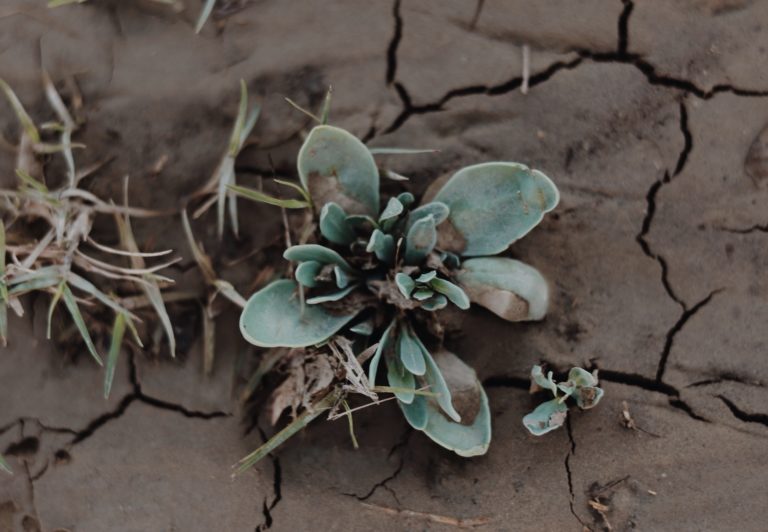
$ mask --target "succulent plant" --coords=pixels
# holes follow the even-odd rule
[[[573,398],[579,408],[584,410],[591,409],[599,403],[604,393],[603,389],[597,386],[598,382],[597,370],[591,373],[581,368],[575,367],[568,372],[568,381],[555,383],[553,379],[553,372],[549,371],[545,377],[541,366],[534,365],[531,372],[532,386],[532,391],[548,390],[555,396],[552,400],[542,403],[533,411],[523,418],[523,424],[533,435],[540,436],[558,428],[564,424],[567,417],[568,407],[565,401],[569,398]]]
[[[295,264],[294,278],[275,281],[251,296],[241,314],[240,329],[246,340],[258,346],[292,348],[324,344],[337,334],[358,339],[359,344],[377,345],[367,371],[371,386],[385,378],[409,424],[443,446],[463,456],[484,455],[492,438],[488,398],[473,369],[441,345],[440,310],[451,305],[463,310],[475,302],[508,321],[537,320],[546,315],[549,287],[540,272],[520,261],[495,256],[533,229],[559,202],[558,190],[547,175],[517,163],[493,162],[464,167],[447,180],[430,201],[419,204],[411,193],[405,191],[382,202],[379,183],[380,174],[372,152],[359,139],[343,129],[323,124],[311,129],[298,155],[298,169],[303,193],[313,211],[319,231],[310,242],[286,248],[284,257]]]

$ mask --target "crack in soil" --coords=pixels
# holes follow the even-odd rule
[[[566,50],[561,53],[575,52],[579,57],[570,61],[557,61],[542,71],[530,77],[529,89],[548,80],[556,73],[562,70],[572,70],[587,61],[598,63],[613,63],[633,66],[643,74],[649,84],[680,91],[686,95],[691,94],[703,100],[708,100],[721,93],[728,93],[744,97],[768,97],[768,90],[744,88],[725,83],[719,83],[706,90],[701,88],[692,81],[657,72],[657,67],[638,54],[629,52],[629,23],[634,7],[634,0],[622,0],[624,6],[617,20],[617,50],[610,52],[582,49]],[[400,10],[400,0],[396,0],[394,12],[395,16],[395,32],[387,51],[387,85],[393,85],[403,106],[402,111],[384,131],[385,134],[394,132],[405,124],[413,115],[426,114],[444,110],[444,105],[454,98],[475,95],[483,95],[494,96],[508,93],[519,88],[522,84],[522,75],[496,85],[477,84],[448,90],[440,99],[430,103],[414,105],[411,97],[403,83],[396,79],[397,50],[402,37],[404,23]],[[480,4],[478,10],[483,8]]]
[[[714,397],[718,397],[729,409],[735,417],[744,422],[761,424],[768,427],[768,414],[760,413],[749,413],[741,409],[734,403],[723,395],[718,395]]]
[[[618,43],[617,48],[618,54],[627,54],[629,47],[629,19],[634,8],[634,4],[632,0],[622,0],[624,7],[618,18]]]
[[[399,505],[399,499],[393,490],[387,486],[387,483],[397,478],[404,468],[406,454],[405,449],[414,430],[408,427],[400,441],[391,448],[388,454],[388,459],[400,449],[403,449],[399,456],[398,464],[394,470],[390,475],[373,485],[365,495],[358,495],[354,493],[343,493],[343,495],[353,497],[360,501],[365,501],[374,495],[379,488],[387,489]]]
[[[264,518],[263,522],[256,526],[255,531],[260,532],[271,528],[274,520],[271,514],[272,511],[282,499],[282,471],[279,459],[276,455],[271,453],[267,455],[273,465],[273,497],[271,502],[268,502],[268,497],[263,498],[262,513]],[[263,443],[267,442],[268,438],[262,427],[257,424],[253,427],[258,430]]]
[[[646,211],[641,225],[641,229],[635,238],[645,255],[658,263],[661,269],[661,281],[665,290],[671,299],[680,306],[683,312],[687,311],[687,305],[675,292],[669,280],[669,269],[668,264],[664,257],[654,251],[646,238],[656,212],[656,198],[662,187],[668,184],[683,171],[693,147],[693,138],[688,125],[688,113],[685,103],[682,99],[679,104],[680,112],[680,129],[684,139],[684,144],[676,163],[674,172],[671,176],[667,170],[661,179],[656,180],[650,187],[646,196]]]
[[[387,56],[386,81],[387,85],[391,85],[396,78],[397,66],[397,53],[400,42],[402,38],[403,22],[400,9],[401,7],[401,0],[395,0],[393,8],[394,26],[394,32],[387,49]]]
[[[188,418],[207,420],[222,417],[227,417],[232,414],[220,411],[204,412],[189,409],[181,405],[150,396],[143,392],[137,376],[134,354],[129,351],[129,379],[134,391],[123,397],[115,409],[100,415],[88,423],[83,429],[76,431],[69,429],[59,429],[74,434],[74,438],[69,442],[69,446],[74,446],[91,437],[96,431],[109,422],[122,416],[127,410],[131,404],[137,401],[159,409],[178,413]]]
[[[564,460],[564,464],[566,472],[568,489],[569,491],[569,508],[571,513],[577,520],[585,530],[589,530],[589,528],[576,512],[574,505],[575,497],[573,485],[572,472],[570,466],[570,458],[575,455],[576,447],[576,443],[573,437],[572,427],[571,422],[569,417],[566,417],[565,425],[570,445]]]
[[[719,293],[722,290],[718,289],[711,292],[704,298],[698,302],[693,306],[689,308],[685,308],[679,318],[668,331],[658,365],[656,375],[656,381],[661,383],[665,372],[667,364],[674,342],[675,336],[682,330],[685,325],[694,315],[711,301],[715,294]]]

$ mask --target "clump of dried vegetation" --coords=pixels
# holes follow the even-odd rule
[[[101,163],[80,169],[75,164],[74,150],[85,147],[72,141],[73,135],[82,124],[79,116],[83,101],[74,83],[70,84],[69,108],[49,76],[43,71],[43,88],[55,119],[37,125],[10,86],[0,79],[0,87],[21,125],[17,140],[7,147],[15,152],[16,188],[0,189],[0,300],[0,340],[5,345],[8,341],[8,309],[20,316],[25,313],[22,297],[33,292],[49,295],[47,337],[51,339],[53,318],[57,308],[63,307],[70,317],[75,330],[63,328],[57,342],[67,344],[74,331],[95,361],[105,366],[104,395],[109,396],[119,355],[126,331],[130,331],[133,343],[142,347],[146,330],[143,317],[154,315],[161,324],[167,338],[171,356],[175,356],[175,337],[164,299],[172,280],[158,272],[178,261],[170,258],[171,250],[144,252],[138,248],[131,226],[131,217],[150,217],[166,214],[101,199],[82,186],[82,181],[100,171]],[[105,244],[95,239],[91,233],[97,220],[101,226],[111,218],[118,239],[116,244]],[[100,344],[105,337],[109,338],[106,359],[101,354]],[[61,157],[63,165],[54,164],[53,157]],[[127,199],[128,177],[125,177],[125,195]]]

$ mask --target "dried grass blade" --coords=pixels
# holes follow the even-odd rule
[[[182,223],[185,234],[186,237],[194,258],[202,272],[205,278],[206,282],[210,284],[215,282],[217,276],[212,264],[211,259],[200,248],[195,240],[187,214],[186,210],[182,210]]]

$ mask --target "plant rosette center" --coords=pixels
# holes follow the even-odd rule
[[[440,344],[440,311],[450,305],[466,311],[474,302],[508,321],[538,320],[545,316],[549,299],[547,282],[537,270],[517,260],[495,256],[532,230],[560,201],[556,186],[542,173],[517,163],[495,162],[467,166],[452,175],[429,202],[419,204],[411,193],[405,191],[382,202],[379,189],[380,173],[371,150],[347,131],[324,124],[312,128],[299,153],[297,164],[302,189],[311,204],[318,230],[313,242],[287,248],[283,256],[294,264],[294,279],[277,280],[250,296],[240,319],[241,332],[248,341],[263,348],[320,346],[341,335],[354,341],[360,352],[375,345],[366,376],[372,388],[380,377],[394,393],[407,421],[439,444],[463,456],[484,455],[492,438],[488,399],[473,369]]]

